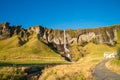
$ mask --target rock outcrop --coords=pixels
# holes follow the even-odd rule
[[[6,23],[0,24],[0,39],[5,39],[10,37],[10,34],[9,23],[5,22]]]
[[[18,35],[20,37],[28,37],[28,33],[27,30],[18,25],[14,26],[10,26],[8,22],[4,22],[6,23],[0,24],[0,40],[8,38],[13,36],[14,35]]]
[[[85,42],[92,42],[98,44],[103,44],[103,43],[111,45],[115,45],[116,42],[117,44],[117,31],[120,30],[120,25],[115,25],[117,26],[105,27],[98,28],[92,29],[76,30],[66,30],[66,36],[67,44],[73,44],[71,43],[79,44],[79,45]],[[0,24],[0,40],[8,38],[13,36],[14,35],[18,35],[20,37],[28,37],[32,35],[33,33],[36,38],[40,38],[46,40],[46,42],[51,43],[57,45],[62,45],[64,44],[63,37],[64,39],[63,30],[54,30],[47,28],[45,28],[41,26],[34,26],[27,29],[21,28],[23,27],[16,25],[18,26],[9,26],[9,23],[7,22]]]
[[[35,37],[41,40],[49,46],[56,49],[59,52],[63,52],[64,50],[64,46],[63,48],[64,42],[64,37],[63,30],[55,30],[47,28],[45,28],[41,26],[34,26],[27,29],[21,28],[23,27],[16,25],[18,26],[10,26],[8,22],[7,22],[0,24],[0,40],[9,38],[15,35],[19,35],[17,36],[22,40],[21,38],[24,38],[26,43],[28,39],[29,40],[30,37]],[[75,30],[66,30],[66,41],[68,49],[70,46],[68,45],[73,44],[85,46],[87,43],[92,42],[96,44],[107,44],[113,46],[117,43],[117,38],[118,40],[117,33],[119,30],[120,32],[120,25],[117,25],[109,27],[104,27],[92,29]]]

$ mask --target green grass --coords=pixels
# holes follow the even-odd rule
[[[54,61],[50,61],[46,60],[48,61],[42,60],[30,60],[32,61],[28,60],[20,61],[16,60],[18,61],[14,61],[10,60],[12,61],[0,61],[0,66],[26,66],[39,65],[41,66],[50,65],[63,64],[70,64],[68,62],[62,61],[58,61],[52,60]]]
[[[120,29],[117,33],[117,42],[116,46],[117,48],[120,47]]]
[[[113,60],[112,59],[110,63],[112,64],[110,65],[115,65],[120,67],[120,60],[114,59]]]
[[[120,74],[120,60],[116,59],[111,59],[113,60],[108,61],[106,65],[108,69],[116,73]]]
[[[18,63],[23,64],[34,64],[49,63],[53,63],[66,62],[61,56],[50,48],[40,40],[39,40],[35,37],[30,38],[28,42],[21,46],[16,46],[17,43],[18,45],[19,40],[17,36],[14,36],[10,38],[5,40],[0,41],[0,60],[8,62],[5,64],[20,64]]]
[[[120,32],[119,30],[117,34],[118,40],[117,42],[120,43]]]
[[[13,37],[3,40],[0,41],[0,50],[6,49],[4,50],[11,48],[18,47],[19,40],[17,36],[13,36]]]

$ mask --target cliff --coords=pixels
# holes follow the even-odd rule
[[[25,29],[18,25],[16,26],[10,26],[8,22],[7,22],[0,24],[0,40],[2,40],[13,37],[13,36],[17,35],[19,39],[19,46],[23,46],[26,43],[33,37],[38,39],[39,40],[40,40],[50,47],[50,48],[64,56],[64,46],[63,48],[64,42],[64,35],[63,30],[55,30],[48,28],[47,28],[40,26],[33,26],[27,29]],[[115,46],[117,44],[118,40],[118,35],[117,37],[119,30],[120,32],[120,25],[113,25],[115,26],[103,27],[91,29],[84,29],[72,30],[70,29],[66,30],[66,38],[67,48],[70,49],[71,52],[75,53],[74,49],[75,50],[77,50],[76,53],[78,50],[80,54],[85,52],[85,50],[80,49],[82,48],[74,47],[79,45],[79,46],[83,47],[88,44],[87,43],[91,42],[97,44],[105,44],[111,46]]]

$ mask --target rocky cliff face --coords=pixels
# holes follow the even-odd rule
[[[5,39],[11,36],[10,35],[9,23],[2,23],[4,24],[0,24],[0,39]]]
[[[117,26],[107,27],[93,29],[77,30],[66,30],[66,37],[68,46],[70,44],[75,44],[85,46],[86,43],[91,42],[92,42],[96,44],[107,44],[113,46],[117,43],[117,31],[119,31],[120,29],[120,25],[115,25]],[[62,49],[63,47],[60,48],[61,45],[62,47],[64,43],[63,39],[64,40],[63,30],[55,30],[44,28],[41,34],[41,36],[38,36],[44,39],[49,43],[55,44],[53,45],[60,51],[64,49]],[[41,30],[39,29],[40,31],[38,32],[41,32]]]
[[[59,52],[63,52],[64,50],[63,46],[64,44],[64,34],[63,30],[55,30],[47,28],[45,28],[41,26],[34,26],[27,29],[25,29],[20,26],[9,26],[9,23],[7,22],[0,24],[0,40],[4,39],[9,38],[15,35],[18,35],[19,38],[25,38],[27,43],[27,39],[28,41],[30,37],[35,37],[42,40],[45,43],[51,47],[56,49]],[[66,30],[66,41],[68,49],[70,46],[68,45],[73,44],[84,46],[88,43],[91,42],[92,42],[96,44],[105,44],[113,46],[117,43],[117,33],[120,29],[120,25],[116,25],[114,26],[108,27],[104,27],[92,29],[87,29],[79,30],[81,29],[75,30]]]
[[[101,44],[105,43],[103,44],[115,45],[117,42],[117,31],[119,31],[120,29],[120,25],[115,25],[117,26],[105,27],[92,29],[76,30],[66,30],[66,34],[67,44],[71,44],[75,43],[76,44],[83,45],[85,43],[92,42],[97,44]],[[20,37],[28,37],[32,35],[32,34],[36,34],[34,35],[37,39],[38,38],[44,39],[47,43],[51,43],[55,45],[63,45],[64,43],[63,39],[64,37],[63,30],[54,30],[47,28],[45,28],[41,26],[34,26],[27,29],[25,29],[20,26],[9,26],[9,23],[7,22],[0,24],[0,40],[8,38],[13,36],[14,35],[18,35]]]
[[[28,37],[28,33],[29,34],[26,29],[22,28],[23,27],[16,25],[18,26],[9,26],[9,23],[7,22],[0,24],[0,40],[9,38],[13,36],[14,35],[18,35],[20,37],[24,37],[24,36]]]

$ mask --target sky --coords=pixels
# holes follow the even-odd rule
[[[88,28],[92,28],[111,25],[120,24],[120,0],[0,0],[0,23],[4,22],[8,22],[12,25],[22,25],[22,27],[27,28],[31,26],[41,25],[45,27],[56,29],[67,29],[69,28],[74,29],[83,28],[81,29]]]

